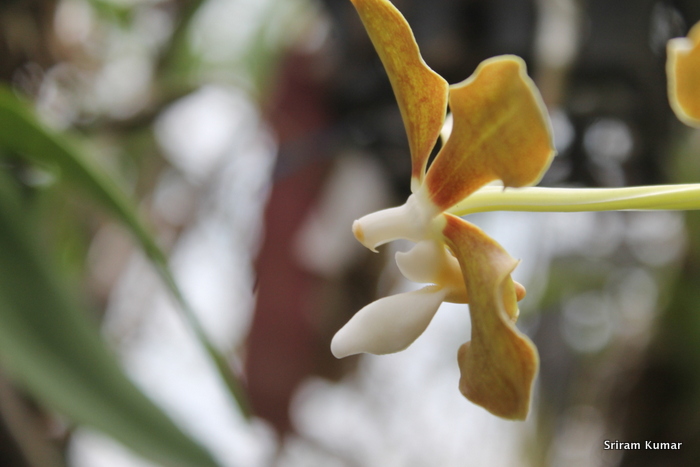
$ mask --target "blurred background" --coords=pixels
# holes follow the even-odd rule
[[[64,137],[119,184],[168,257],[173,276],[214,345],[226,355],[231,371],[242,379],[253,415],[249,420],[236,406],[154,265],[121,222],[98,208],[99,202],[60,184],[61,174],[25,160],[10,145],[0,146],[0,182],[14,187],[22,199],[22,222],[35,239],[32,245],[100,333],[132,382],[223,466],[383,466],[696,466],[700,456],[700,215],[696,212],[552,213],[492,213],[469,216],[521,261],[513,277],[528,289],[518,325],[538,346],[542,362],[532,410],[526,422],[501,421],[463,398],[458,391],[457,348],[471,336],[467,306],[444,304],[426,333],[406,351],[388,356],[331,357],[330,338],[354,313],[373,299],[420,286],[403,280],[390,258],[411,245],[395,242],[373,255],[352,238],[351,221],[369,212],[403,202],[409,192],[410,166],[406,137],[388,79],[349,0],[1,0],[0,5],[0,84],[30,102],[44,131]],[[426,62],[452,84],[466,79],[483,59],[508,52],[524,57],[550,111],[558,154],[541,186],[597,187],[700,182],[700,131],[684,127],[671,112],[666,96],[665,44],[700,20],[700,4],[695,0],[395,0],[412,27]],[[97,430],[75,424],[0,366],[0,466],[116,467],[157,465]],[[683,443],[680,451],[605,451],[603,441]],[[15,137],[7,121],[0,120],[0,141]]]

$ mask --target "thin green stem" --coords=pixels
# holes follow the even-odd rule
[[[185,319],[198,340],[203,346],[208,355],[214,363],[220,376],[240,409],[242,414],[246,419],[250,419],[252,415],[250,404],[244,386],[229,364],[226,358],[210,339],[201,324],[195,312],[187,300],[182,294],[166,262],[157,256],[150,256],[162,279],[172,294],[180,305],[180,309]]]
[[[533,187],[514,189],[490,186],[482,188],[451,208],[448,212],[460,216],[481,212],[494,211],[564,212],[640,210],[693,210],[700,209],[700,184],[686,184],[682,185],[663,185],[617,188],[549,188]]]

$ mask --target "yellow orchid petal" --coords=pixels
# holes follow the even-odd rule
[[[548,167],[555,153],[548,115],[537,89],[531,79],[527,76],[524,61],[516,56],[500,56],[482,62],[472,76],[463,82],[451,87],[449,101],[454,120],[453,128],[449,138],[428,171],[425,184],[433,203],[443,210],[448,209],[485,184],[498,179],[502,180],[505,187],[520,187],[537,183]]]
[[[500,245],[475,226],[455,216],[444,214],[447,221],[443,232],[447,244],[459,260],[470,301],[470,310],[472,326],[472,340],[461,346],[458,353],[458,360],[461,372],[460,391],[471,401],[483,407],[495,415],[509,419],[525,419],[529,410],[532,386],[538,369],[539,361],[535,347],[530,340],[516,329],[514,322],[518,315],[516,289],[510,275],[517,263]]]
[[[410,27],[400,12],[388,0],[351,0],[356,8],[388,75],[398,103],[407,134],[411,153],[412,165],[412,188],[414,192],[422,182],[427,161],[441,130],[446,113],[448,86],[446,81],[426,65],[421,56]]]
[[[690,31],[687,38],[679,38],[669,41],[667,53],[667,67],[669,100],[674,111],[678,118],[689,126],[700,127],[700,21]]]

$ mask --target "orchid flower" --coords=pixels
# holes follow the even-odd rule
[[[667,67],[669,98],[672,107],[678,118],[689,126],[700,127],[700,21],[690,31],[687,38],[678,38],[670,40],[667,47]]]
[[[525,296],[525,287],[513,281],[510,275],[519,262],[476,226],[457,216],[492,210],[561,211],[648,209],[700,209],[700,185],[659,186],[613,189],[565,189],[533,188],[547,169],[555,154],[549,117],[537,88],[527,75],[524,62],[516,56],[500,56],[483,61],[469,79],[451,86],[425,64],[406,19],[388,0],[352,0],[388,74],[406,128],[412,164],[411,194],[404,205],[372,213],[354,222],[353,231],[358,241],[374,252],[379,245],[401,238],[417,243],[409,252],[395,254],[400,272],[411,281],[430,284],[421,289],[379,299],[360,310],[334,337],[330,348],[337,358],[363,352],[383,355],[405,349],[426,329],[442,302],[469,303],[472,332],[471,341],[462,345],[457,353],[461,375],[459,387],[464,396],[499,417],[524,420],[528,414],[533,383],[540,362],[533,343],[514,326],[518,315],[517,302]],[[453,120],[453,129],[427,171],[427,161],[444,124],[448,102]],[[502,187],[487,185],[500,180]]]

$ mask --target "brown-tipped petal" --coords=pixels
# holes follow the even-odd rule
[[[668,42],[667,58],[668,92],[671,106],[679,119],[689,126],[700,127],[700,21],[691,30],[687,38],[678,38]]]
[[[451,87],[449,101],[454,120],[453,129],[448,140],[429,169],[425,183],[432,201],[444,211],[485,184],[498,179],[502,180],[505,187],[518,187],[536,184],[548,167],[555,153],[548,115],[538,90],[526,73],[524,61],[516,56],[500,56],[482,62],[472,76],[463,82]]]
[[[412,187],[414,191],[422,182],[427,160],[441,130],[446,112],[448,88],[448,83],[425,64],[421,56],[410,27],[400,12],[388,0],[351,0],[356,8],[387,72],[399,106],[409,141],[412,161]]]
[[[495,415],[509,419],[525,420],[529,410],[532,386],[538,369],[539,361],[536,349],[529,339],[515,328],[513,321],[517,315],[516,290],[510,275],[517,263],[502,247],[478,228],[457,217],[446,214],[447,223],[443,232],[447,243],[460,262],[470,303],[470,311],[472,326],[472,340],[460,347],[458,358],[461,373],[460,391],[471,401],[483,407]]]

